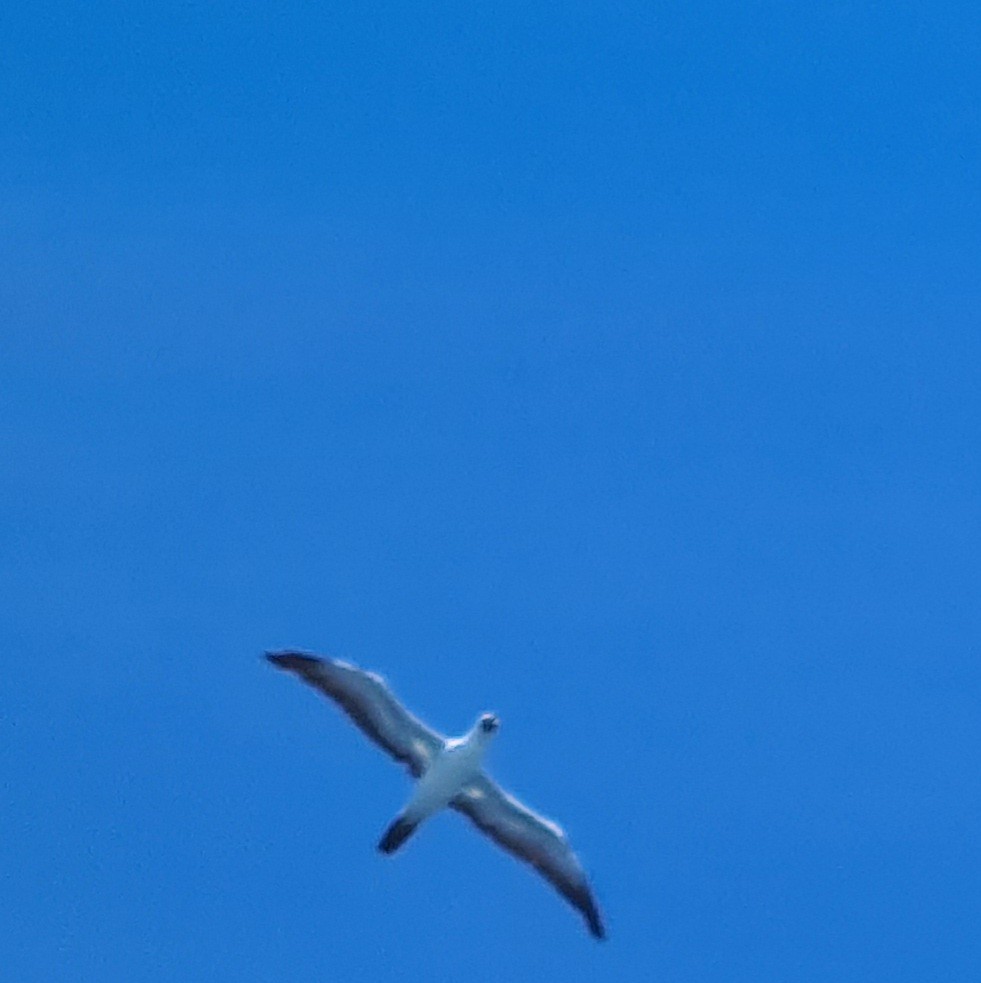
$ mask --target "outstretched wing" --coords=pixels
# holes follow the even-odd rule
[[[415,717],[397,700],[381,677],[345,662],[292,651],[266,653],[267,659],[277,667],[294,673],[337,703],[365,734],[398,761],[406,765],[413,776],[419,778],[434,757],[442,748],[446,740]]]
[[[584,917],[593,936],[599,939],[605,938],[605,932],[597,906],[589,888],[586,876],[562,829],[554,823],[532,811],[502,789],[482,772],[478,778],[466,786],[451,802],[453,808],[467,816],[477,827],[510,853],[535,867]]]

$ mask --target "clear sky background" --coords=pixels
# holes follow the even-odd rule
[[[544,981],[977,981],[980,977],[981,432],[979,22],[975,3],[186,3],[34,2],[3,13],[0,136],[0,975],[4,981]],[[439,817],[391,861],[373,847],[409,789],[405,776],[318,697],[260,661],[265,647],[328,651],[384,673],[407,704],[443,731],[460,732],[486,707],[504,719],[489,765],[503,783],[566,826],[592,876],[612,937],[599,946],[550,888],[452,816]]]

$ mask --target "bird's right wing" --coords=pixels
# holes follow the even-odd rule
[[[498,786],[490,777],[483,772],[452,800],[451,806],[468,817],[479,829],[519,859],[532,865],[583,915],[593,937],[605,939],[605,932],[597,906],[590,890],[584,870],[568,842],[564,832],[557,824],[537,814]]]
[[[301,652],[266,652],[267,659],[277,667],[294,673],[337,703],[365,734],[397,760],[406,765],[413,776],[419,778],[444,745],[445,739],[416,718],[397,700],[381,677],[339,660],[317,657]]]

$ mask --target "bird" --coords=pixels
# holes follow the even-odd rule
[[[302,651],[266,651],[265,656],[273,666],[292,673],[336,703],[367,736],[406,768],[416,781],[410,799],[386,829],[377,846],[386,856],[398,850],[428,817],[447,807],[467,817],[476,827],[509,853],[534,867],[581,914],[592,937],[601,940],[607,937],[603,921],[581,864],[561,827],[530,809],[498,785],[483,769],[484,756],[501,723],[494,713],[482,712],[468,733],[458,738],[445,738],[409,712],[394,695],[383,677],[347,662]]]

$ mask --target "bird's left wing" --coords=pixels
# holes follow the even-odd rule
[[[479,777],[467,785],[451,802],[452,807],[465,815],[483,832],[519,859],[532,865],[575,907],[582,913],[593,936],[600,939],[606,938],[600,915],[581,864],[569,845],[565,833],[559,826],[534,812],[506,792],[482,772]]]
[[[365,734],[397,760],[405,764],[414,777],[419,777],[444,745],[445,739],[411,714],[395,697],[381,677],[339,660],[322,658],[299,652],[266,652],[267,659],[278,668],[291,671],[337,703]]]

